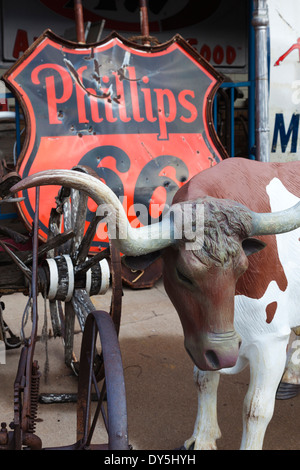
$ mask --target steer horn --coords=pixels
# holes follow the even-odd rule
[[[85,173],[70,170],[58,169],[60,170],[43,171],[29,176],[23,179],[10,189],[13,194],[31,187],[50,185],[59,185],[84,191],[99,205],[103,204],[112,209],[111,215],[118,231],[119,237],[113,241],[122,253],[133,256],[137,256],[162,249],[173,243],[173,229],[170,217],[164,217],[161,222],[138,228],[132,228],[128,221],[126,214],[123,207],[115,193],[105,184],[100,179]]]
[[[290,208],[285,210],[272,213],[258,213],[250,211],[252,218],[252,225],[251,232],[248,236],[253,236],[277,234],[288,232],[298,228],[300,225],[300,202],[299,202]]]
[[[58,169],[60,170],[43,171],[24,178],[10,189],[13,194],[31,187],[49,185],[59,185],[84,191],[99,205],[103,204],[112,209],[111,216],[116,225],[118,232],[118,237],[114,239],[110,237],[116,245],[122,253],[133,256],[137,256],[162,249],[174,243],[175,239],[174,231],[176,230],[170,216],[164,216],[161,222],[138,228],[132,228],[128,221],[127,216],[121,203],[113,191],[97,177],[72,170]],[[248,210],[252,220],[248,236],[268,235],[288,232],[297,228],[300,226],[300,202],[286,210],[273,213],[258,213],[251,211],[244,206],[244,208]],[[108,224],[108,235],[110,236],[109,223]]]

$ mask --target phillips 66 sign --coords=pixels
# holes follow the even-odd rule
[[[198,172],[218,162],[226,156],[213,128],[212,119],[212,100],[221,80],[220,75],[190,46],[179,36],[164,44],[153,47],[141,46],[131,42],[114,33],[100,43],[92,45],[81,45],[65,41],[47,30],[3,77],[7,85],[21,102],[26,119],[26,138],[18,163],[18,170],[22,178],[42,170],[69,169],[77,165],[84,165],[92,168],[105,183],[124,201],[130,222],[136,226],[157,220],[170,204],[177,189]],[[49,214],[57,191],[55,187],[41,188],[42,205],[40,216],[41,237],[46,239]],[[35,208],[34,193],[29,190],[24,192],[25,199],[19,206],[24,220],[28,225],[32,222]],[[87,226],[96,208],[91,202],[86,222]],[[147,207],[148,218],[138,210],[133,209],[141,204]],[[94,244],[100,243],[95,239]]]

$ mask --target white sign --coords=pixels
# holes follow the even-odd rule
[[[300,160],[300,137],[299,133],[300,101],[300,6],[299,0],[268,0],[270,27],[270,109],[270,142],[271,146],[270,161],[283,161]]]

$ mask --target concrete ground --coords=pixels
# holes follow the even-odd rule
[[[130,444],[137,450],[172,450],[180,447],[192,433],[197,403],[196,391],[193,384],[193,364],[184,349],[182,331],[179,320],[164,290],[160,280],[153,289],[134,291],[124,286],[123,306],[120,339],[126,389],[129,437]],[[238,449],[241,435],[243,398],[247,390],[248,370],[233,377],[221,377],[218,400],[219,423],[223,436],[218,442],[218,448],[222,450]],[[63,404],[39,404],[36,434],[42,439],[44,447],[72,444],[76,441],[76,403],[71,403]],[[267,431],[264,450],[295,450],[300,448],[299,418],[300,414],[300,397],[285,401],[277,401],[274,417]],[[51,338],[47,343],[38,342],[34,353],[42,373],[46,362],[46,343],[49,360],[49,368],[47,384],[45,382],[45,374],[42,375],[40,393],[77,392],[77,379],[69,368],[64,365],[62,341],[58,338]],[[1,392],[0,397],[0,421],[10,423],[13,418],[13,385],[20,353],[20,349],[7,351],[5,364],[0,365]],[[5,319],[15,334],[19,334],[22,315],[26,300],[22,293],[1,298],[5,303]],[[110,302],[110,291],[104,296],[92,297],[96,309],[108,310]],[[44,322],[44,300],[39,297],[39,335]],[[107,436],[100,431],[100,442],[107,443]],[[80,343],[81,333],[76,336]],[[48,328],[51,323],[48,317]]]

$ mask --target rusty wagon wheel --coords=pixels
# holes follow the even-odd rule
[[[95,311],[87,316],[82,342],[80,358],[80,365],[78,387],[77,414],[77,449],[94,449],[129,450],[128,440],[126,399],[122,362],[116,330],[110,315],[103,311]],[[97,340],[100,340],[103,358],[105,378],[101,384],[95,376],[94,363]],[[93,445],[93,439],[100,413],[102,416],[108,436],[108,445]],[[96,406],[92,414],[92,396],[93,386],[96,394]]]
[[[54,336],[62,336],[64,340],[64,350],[65,362],[78,376],[79,362],[74,350],[75,318],[77,318],[80,330],[84,330],[87,315],[96,309],[90,296],[105,294],[109,287],[111,279],[112,293],[110,311],[117,333],[119,329],[121,309],[122,286],[120,256],[119,252],[110,244],[109,248],[95,255],[89,256],[90,249],[100,218],[95,212],[86,232],[84,233],[87,211],[88,196],[83,192],[69,187],[61,187],[56,198],[56,207],[51,210],[48,228],[48,240],[60,233],[65,234],[70,233],[70,239],[55,250],[48,252],[46,261],[47,275],[48,296],[53,332]],[[103,359],[99,353],[95,358],[95,366],[98,370],[98,378],[103,377]],[[98,178],[96,174],[89,168],[77,165],[73,170],[89,173]]]
[[[118,339],[118,330],[110,314],[104,311],[94,311],[86,317],[80,356],[81,366],[79,370],[77,405],[77,438],[75,444],[51,449],[79,450],[92,449],[128,450],[127,413],[125,387],[122,362]],[[43,279],[46,272],[38,268],[38,227],[39,187],[36,187],[36,210],[34,219],[32,275],[31,279],[33,307],[32,314],[32,329],[30,337],[25,343],[21,353],[17,375],[14,386],[14,421],[11,425],[12,431],[7,432],[6,423],[1,424],[1,449],[20,450],[25,447],[27,449],[42,449],[42,443],[39,437],[35,435],[36,416],[40,375],[37,362],[33,360],[36,340],[38,319],[37,308],[38,285],[41,280],[37,278],[44,272]],[[97,430],[97,424],[100,413],[103,417],[106,431],[108,435],[108,444],[94,444],[93,439]],[[97,376],[95,368],[96,347],[100,342],[103,374],[102,384]],[[96,410],[92,414],[92,386],[95,390],[97,398]]]

